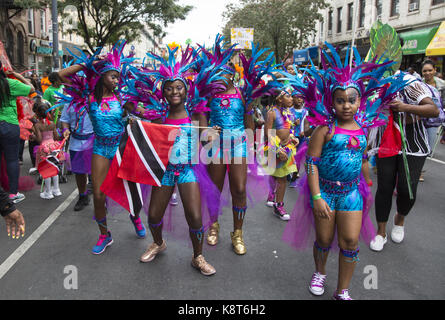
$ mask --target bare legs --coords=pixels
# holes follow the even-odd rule
[[[330,246],[333,240],[335,232],[335,227],[337,227],[338,240],[338,244],[341,249],[339,256],[339,269],[337,291],[339,294],[344,289],[348,288],[353,275],[356,263],[358,259],[349,256],[348,252],[356,252],[358,248],[358,243],[362,220],[362,211],[346,212],[339,211],[330,215],[330,220],[315,218],[316,232],[316,243],[313,250],[314,259],[316,271],[323,275],[326,275],[326,270],[325,268]]]
[[[196,182],[177,185],[184,208],[185,216],[190,229],[190,237],[192,242],[195,258],[202,254],[203,235],[201,209],[201,201],[199,189],[199,186]],[[152,234],[154,242],[159,246],[163,243],[162,230],[162,221],[174,188],[169,186],[164,186],[160,187],[152,187],[151,199],[149,209],[149,222],[150,230]]]
[[[110,160],[102,156],[93,153],[92,160],[91,174],[93,185],[93,197],[95,220],[97,221],[99,228],[101,234],[104,235],[108,234],[108,230],[106,218],[107,213],[105,204],[106,196],[100,189],[107,175],[110,165]],[[136,218],[139,216],[139,212],[135,214]],[[76,177],[76,183],[77,181],[77,175]],[[79,192],[81,191],[79,188]]]

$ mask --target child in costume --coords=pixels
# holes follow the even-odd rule
[[[290,87],[284,87],[276,98],[276,104],[269,110],[265,127],[265,136],[267,140],[267,145],[268,153],[276,156],[276,166],[271,168],[269,164],[265,171],[271,176],[270,185],[271,189],[267,201],[268,203],[273,202],[274,215],[285,221],[289,220],[289,216],[284,207],[284,197],[287,185],[287,177],[298,171],[294,159],[296,152],[296,148],[299,142],[292,132],[297,123],[297,119],[291,109],[293,105],[292,91]]]
[[[39,164],[54,152],[59,151],[59,161],[64,161],[64,154],[60,149],[62,144],[54,140],[59,140],[60,138],[55,125],[52,121],[51,113],[46,112],[50,109],[50,104],[45,100],[38,98],[35,103],[34,108],[38,121],[34,126],[35,140],[39,145],[36,154],[36,166],[39,167]],[[59,176],[55,175],[44,179],[45,190],[40,194],[40,198],[49,200],[62,195],[62,194],[59,188]]]
[[[93,184],[94,212],[100,231],[100,238],[91,253],[98,254],[104,253],[106,247],[114,243],[107,225],[105,199],[105,195],[100,189],[109,169],[111,161],[115,155],[124,132],[124,111],[135,113],[139,112],[141,108],[131,102],[124,101],[118,90],[122,85],[125,74],[121,68],[135,59],[123,57],[123,51],[126,41],[120,40],[106,56],[99,57],[102,48],[98,49],[93,56],[89,57],[79,49],[81,56],[76,56],[76,64],[64,69],[59,72],[59,76],[69,88],[65,90],[60,103],[68,104],[70,108],[75,108],[76,113],[82,112],[83,108],[87,109],[95,135],[91,168],[91,173]],[[146,234],[145,228],[139,217],[139,212],[136,212],[134,218],[130,213],[130,219],[134,226],[138,238],[144,238]]]
[[[311,293],[318,296],[323,294],[326,277],[325,267],[328,255],[337,230],[338,247],[340,248],[338,285],[333,298],[340,300],[350,300],[349,286],[359,254],[359,236],[368,243],[374,235],[375,231],[368,214],[371,203],[369,188],[361,175],[362,167],[367,164],[364,160],[367,143],[365,132],[368,128],[384,124],[384,109],[407,83],[400,77],[381,78],[391,64],[388,60],[380,65],[374,62],[363,63],[354,47],[355,58],[354,66],[343,63],[333,47],[327,44],[334,58],[323,52],[323,70],[307,69],[311,79],[304,85],[300,80],[287,74],[291,82],[305,97],[306,106],[309,112],[308,121],[317,127],[311,137],[307,151],[306,160],[307,175],[301,179],[298,187],[299,197],[292,216],[285,229],[282,239],[298,250],[307,247],[312,224],[315,228],[316,241],[313,246],[314,261],[316,270],[312,277],[309,287]],[[369,96],[377,94],[379,99],[370,100]],[[368,85],[364,86],[364,81],[369,81]]]
[[[306,118],[307,114],[307,110],[304,107],[304,103],[303,96],[299,95],[297,91],[293,90],[292,94],[293,102],[293,106],[291,110],[296,118],[296,124],[292,130],[292,132],[299,142],[297,148],[297,152],[308,139],[307,136],[309,136],[311,131],[309,124]],[[296,188],[297,180],[299,176],[300,167],[297,161],[297,172],[293,173],[290,178],[289,188]]]
[[[149,58],[154,59],[160,63],[159,70],[133,69],[135,78],[128,83],[127,95],[138,102],[142,102],[146,108],[145,117],[155,123],[178,127],[180,129],[172,148],[167,166],[161,182],[161,186],[152,186],[148,217],[149,227],[153,237],[153,242],[141,256],[140,261],[146,263],[152,261],[158,254],[166,249],[166,243],[162,235],[164,223],[164,216],[173,192],[176,186],[181,197],[189,230],[189,234],[193,247],[192,266],[200,271],[203,275],[210,276],[216,273],[215,268],[206,261],[202,253],[202,249],[205,230],[209,223],[205,223],[201,204],[205,202],[205,197],[210,195],[214,197],[212,191],[212,183],[209,177],[205,178],[201,171],[206,168],[197,164],[198,132],[191,122],[198,123],[200,128],[206,127],[207,121],[205,117],[207,95],[212,94],[222,86],[212,83],[220,79],[216,65],[211,65],[209,61],[204,62],[200,69],[196,66],[201,60],[195,52],[188,48],[181,52],[181,58],[177,60],[178,47],[171,51],[168,47],[169,56],[168,61],[152,53],[147,54]],[[214,185],[213,191],[218,192]]]
[[[232,207],[234,227],[231,233],[232,248],[236,254],[241,255],[246,254],[246,247],[244,241],[242,228],[247,208],[247,192],[246,188],[248,163],[248,142],[252,151],[254,141],[247,141],[246,128],[254,132],[253,111],[251,104],[254,100],[268,93],[273,86],[273,82],[265,86],[262,77],[271,73],[276,70],[272,67],[272,53],[263,61],[259,61],[259,57],[267,50],[258,50],[258,46],[253,46],[252,56],[248,61],[242,53],[240,57],[244,73],[244,82],[243,87],[239,88],[234,85],[235,66],[227,62],[223,68],[225,74],[224,89],[212,97],[208,104],[210,109],[209,120],[212,125],[216,125],[222,129],[222,133],[217,141],[215,141],[208,155],[211,161],[208,167],[209,173],[213,181],[220,191],[223,190],[226,173],[228,170],[228,175],[232,200]],[[233,54],[233,47],[225,50],[222,36],[217,35],[212,53],[202,49],[205,55],[216,62],[230,59]],[[216,220],[210,228],[207,237],[207,243],[213,246],[218,243],[220,226]]]
[[[79,198],[74,207],[74,211],[80,211],[90,203],[87,188],[87,183],[88,175],[91,174],[91,162],[93,150],[94,136],[94,130],[85,105],[78,113],[72,108],[63,108],[60,120],[63,129],[62,133],[65,138],[69,138],[69,146],[71,169],[75,176],[77,186],[79,193]]]

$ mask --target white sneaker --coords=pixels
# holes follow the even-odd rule
[[[59,190],[61,189],[52,189],[52,195],[56,197],[63,195],[61,194],[63,193]]]
[[[54,198],[53,194],[52,193],[42,192],[41,194],[40,192],[40,197],[43,199],[49,200]]]
[[[396,243],[400,243],[403,241],[404,237],[404,228],[405,227],[401,226],[394,225],[391,233],[391,237],[392,241]]]
[[[29,175],[31,175],[36,173],[39,171],[34,167],[33,167],[29,169]]]
[[[309,291],[314,295],[319,296],[323,295],[324,291],[324,284],[326,280],[327,275],[323,275],[317,272],[315,272],[312,277],[311,280],[311,282],[309,286]]]
[[[378,235],[371,241],[370,246],[371,250],[379,252],[380,251],[382,251],[384,246],[387,242],[387,236],[384,237],[384,238],[380,235]]]
[[[170,205],[174,206],[178,205],[177,194],[175,191],[172,195],[170,202]]]

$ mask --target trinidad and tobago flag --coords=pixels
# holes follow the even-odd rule
[[[60,144],[59,149],[55,150],[52,151],[44,160],[40,161],[37,168],[39,173],[42,177],[42,179],[45,179],[56,176],[59,174],[60,166],[60,152],[63,152],[62,148],[65,143],[66,139],[64,139]]]
[[[129,212],[133,215],[141,210],[143,203],[143,199],[140,184],[157,186],[161,186],[161,182],[168,163],[170,151],[174,143],[178,128],[170,126],[161,125],[138,120],[127,126],[127,129],[123,136],[106,178],[101,187],[101,191],[118,203]]]

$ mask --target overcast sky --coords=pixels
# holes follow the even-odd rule
[[[166,28],[167,35],[162,42],[166,45],[174,41],[180,44],[185,44],[186,40],[190,38],[193,44],[198,43],[204,43],[208,44],[213,43],[216,34],[221,32],[224,24],[222,14],[224,11],[227,4],[235,1],[233,0],[179,0],[177,4],[186,5],[191,5],[195,8],[190,11],[185,20],[178,21],[174,24],[170,25]]]

